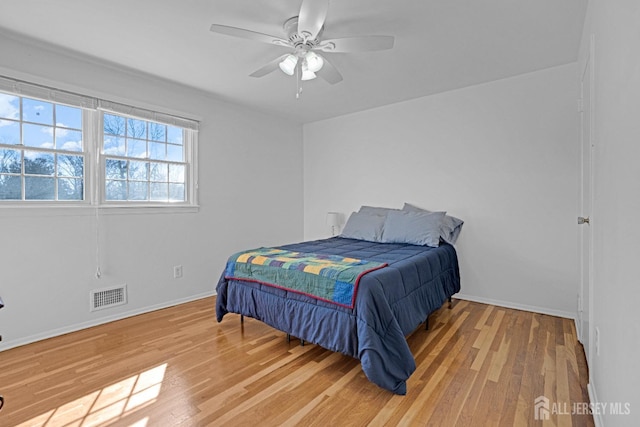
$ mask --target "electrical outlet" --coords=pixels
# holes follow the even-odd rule
[[[173,267],[173,275],[174,279],[178,279],[183,277],[183,266],[181,265],[177,265]]]
[[[595,337],[594,338],[595,352],[598,357],[600,354],[600,335],[599,328],[597,327],[594,328],[594,333]]]

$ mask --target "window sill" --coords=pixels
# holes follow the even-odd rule
[[[0,205],[0,217],[44,217],[67,216],[96,216],[96,208],[99,215],[135,215],[178,214],[195,213],[199,212],[199,205],[157,204],[144,205],[140,204],[131,205],[115,204],[100,205],[98,206],[87,204],[68,204],[62,205],[42,204],[26,205],[22,204],[4,205]]]

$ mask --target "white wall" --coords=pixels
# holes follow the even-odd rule
[[[600,330],[600,355],[594,353],[590,369],[590,386],[593,398],[602,404],[630,403],[631,415],[614,415],[606,411],[596,419],[606,426],[640,426],[640,368],[637,361],[640,350],[640,311],[637,306],[640,296],[638,261],[640,254],[640,223],[637,218],[640,207],[640,36],[640,3],[635,0],[591,0],[589,6],[581,47],[581,63],[585,62],[591,36],[595,38],[594,137],[594,204],[591,225],[594,233],[593,296],[593,326]]]
[[[0,74],[87,94],[200,118],[199,149],[200,210],[176,214],[107,212],[101,219],[102,279],[95,279],[95,219],[90,209],[69,209],[57,210],[0,208],[0,293],[6,305],[0,312],[0,350],[35,340],[108,320],[212,294],[227,257],[239,249],[301,240],[303,234],[302,215],[302,127],[285,121],[219,101],[190,88],[98,63],[3,36],[0,40]],[[128,285],[128,305],[89,313],[89,290],[124,283]],[[264,192],[260,190],[267,180],[288,183],[288,192]],[[172,266],[183,264],[185,277],[173,280]]]
[[[574,317],[578,287],[576,210],[578,190],[578,162],[577,63],[524,75],[304,125],[304,191],[305,239],[327,236],[326,211],[339,211],[347,215],[364,204],[401,208],[405,201],[432,210],[444,210],[466,221],[457,244],[461,268],[462,295],[466,298]]]

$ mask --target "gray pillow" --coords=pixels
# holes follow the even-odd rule
[[[376,242],[380,242],[382,237],[385,218],[385,216],[376,215],[359,212],[353,212],[348,219],[340,236],[342,237]]]
[[[384,225],[384,230],[382,242],[387,243],[405,243],[435,247],[439,246],[442,224],[445,216],[445,212],[434,212],[432,213],[422,212],[397,211],[399,212],[389,212],[386,217]]]
[[[387,208],[383,207],[364,206],[360,206],[359,213],[364,213],[381,216],[386,216],[388,212],[393,211],[400,211],[400,209]]]
[[[446,215],[445,216],[442,227],[442,231],[441,236],[443,240],[451,244],[455,244],[460,233],[462,226],[465,222],[460,219],[452,216]],[[430,213],[431,211],[424,209],[422,209],[408,203],[405,203],[402,210],[410,212],[423,212]]]

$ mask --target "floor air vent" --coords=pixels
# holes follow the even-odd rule
[[[116,306],[126,304],[127,300],[126,293],[126,285],[120,285],[122,286],[92,290],[90,294],[90,310],[93,311],[99,310]]]

